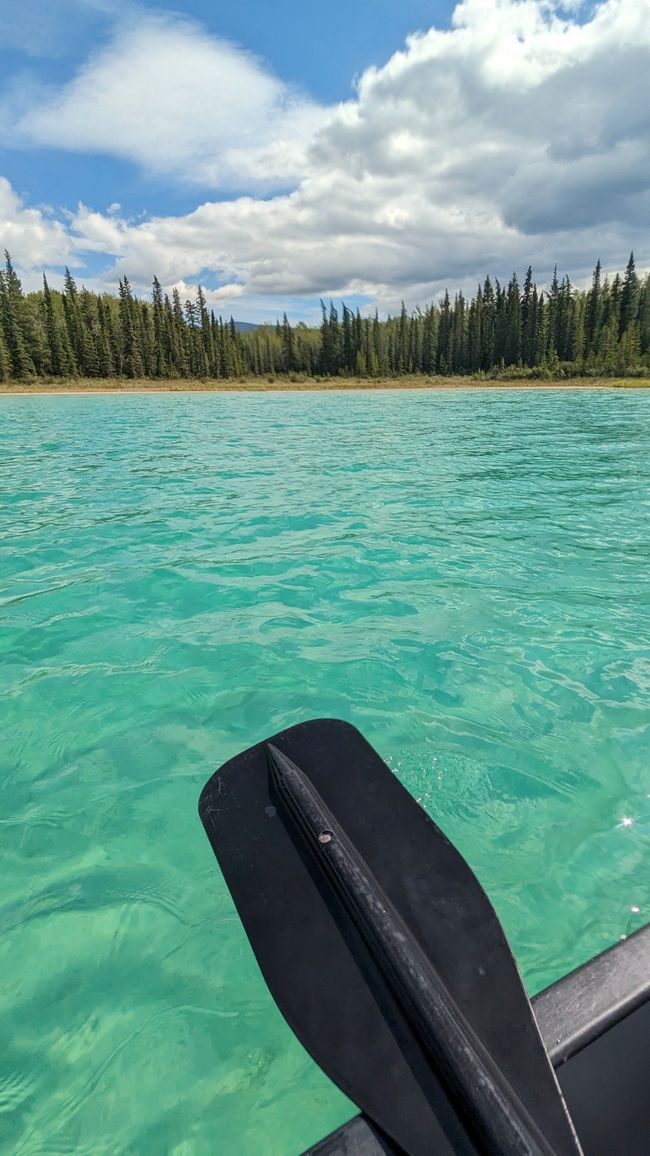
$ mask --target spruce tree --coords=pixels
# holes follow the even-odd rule
[[[613,279],[610,290],[609,299],[609,309],[607,319],[609,321],[613,320],[615,324],[617,334],[620,335],[622,331],[621,324],[622,286],[620,275],[616,273]]]
[[[415,310],[411,315],[409,321],[409,340],[408,353],[409,373],[415,373],[421,372],[421,362],[423,318],[421,309],[418,305]]]
[[[97,306],[97,298],[86,289],[82,288],[79,299],[80,340],[81,344],[80,359],[84,374],[90,377],[97,377],[100,373],[100,363],[98,335]]]
[[[173,377],[179,375],[179,367],[176,360],[175,341],[174,337],[175,327],[175,320],[169,296],[165,294],[163,302],[163,331],[164,353],[165,370]]]
[[[164,378],[168,375],[169,369],[167,358],[167,347],[162,288],[156,275],[153,279],[152,302],[154,338],[154,356],[155,360],[154,373],[157,378]]]
[[[506,366],[518,365],[521,360],[522,347],[521,342],[522,335],[521,308],[521,300],[517,275],[514,272],[507,288],[504,308],[505,312],[504,339],[502,355]]]
[[[617,339],[618,327],[617,317],[611,312],[609,317],[601,326],[598,337],[596,353],[596,361],[598,372],[607,375],[613,374],[617,371],[618,361],[618,343]]]
[[[625,374],[634,374],[639,371],[641,363],[641,347],[638,321],[634,320],[627,327],[619,340],[618,359],[618,372]]]
[[[491,280],[489,276],[485,279],[482,295],[483,301],[481,339],[481,349],[480,368],[487,372],[495,363],[495,295]]]
[[[121,330],[122,364],[123,371],[126,377],[132,379],[140,378],[143,373],[143,366],[139,327],[135,303],[128,278],[125,276],[119,283],[120,325]]]
[[[466,304],[464,296],[461,291],[455,297],[451,320],[449,367],[454,374],[461,374],[465,371],[467,331]]]
[[[533,294],[533,309],[535,317],[535,338],[533,356],[533,365],[537,368],[544,370],[547,364],[547,350],[548,346],[547,333],[547,322],[545,298],[543,291],[538,296],[536,287]]]
[[[189,378],[190,370],[185,321],[178,288],[174,287],[172,294],[172,331],[173,361],[180,378]]]
[[[356,312],[354,319],[353,326],[353,343],[356,359],[362,353],[364,365],[367,365],[365,334],[365,329],[358,306]]]
[[[338,314],[333,302],[330,301],[329,314],[326,310],[325,303],[321,301],[322,314],[321,335],[321,373],[330,376],[335,376],[339,373],[341,366],[341,341]]]
[[[536,339],[535,328],[537,319],[536,314],[535,301],[536,289],[533,283],[532,267],[528,265],[521,302],[521,357],[524,365],[531,367],[535,365],[535,355]]]
[[[2,328],[0,325],[0,381],[4,382],[10,380],[12,371],[10,356],[6,346]]]
[[[395,341],[394,364],[394,371],[400,376],[409,372],[408,345],[408,317],[404,301],[402,301],[399,319],[397,323]]]
[[[81,334],[81,324],[76,283],[73,278],[68,267],[66,265],[64,278],[63,307],[68,344],[71,349],[74,360],[75,370],[83,374],[84,370]]]
[[[559,356],[560,304],[560,286],[557,273],[557,266],[555,266],[550,289],[546,301],[546,336],[547,340],[546,359],[549,366],[556,368]]]
[[[481,367],[481,345],[483,310],[483,300],[481,287],[479,283],[475,297],[470,303],[468,314],[468,321],[467,342],[468,346],[467,359],[467,369],[473,373],[478,371]]]
[[[26,336],[26,322],[22,286],[13,266],[9,252],[5,249],[5,269],[0,274],[0,318],[7,353],[8,353],[12,377],[21,380],[32,377],[35,372],[35,366],[29,351]]]
[[[386,375],[388,371],[388,365],[385,338],[385,331],[379,320],[378,312],[376,309],[372,323],[372,349],[371,368],[375,370],[373,376],[377,377]]]
[[[498,279],[495,279],[495,333],[493,366],[505,367],[505,356],[507,341],[508,323],[507,292],[502,287]]]
[[[203,352],[203,360],[207,374],[211,377],[215,377],[215,353],[210,316],[207,308],[205,296],[200,284],[197,290],[196,308],[197,312],[197,320],[201,330],[201,340]]]
[[[435,374],[436,366],[437,344],[437,315],[434,306],[432,305],[427,309],[425,313],[423,325],[423,333],[421,363],[422,372],[427,375]],[[371,372],[371,376],[376,376],[376,373]]]
[[[283,317],[281,333],[282,349],[282,359],[283,371],[287,373],[293,372],[295,368],[294,334],[285,311]]]
[[[642,356],[648,356],[650,353],[650,272],[646,277],[640,296],[639,309],[639,321],[640,341]]]
[[[451,314],[451,306],[449,294],[446,289],[439,310],[438,349],[438,362],[437,366],[438,372],[444,375],[448,373],[451,367],[450,362]]]
[[[97,301],[97,322],[98,328],[97,343],[100,377],[110,377],[114,375],[115,371],[114,351],[108,306],[99,295]]]
[[[240,377],[244,369],[244,362],[240,336],[237,330],[236,323],[231,315],[228,325],[232,349],[233,369],[233,376]]]
[[[352,314],[343,302],[342,307],[341,334],[342,348],[342,363],[344,371],[348,374],[354,373],[354,351],[352,321]]]
[[[595,343],[602,321],[602,298],[601,275],[601,263],[599,258],[593,273],[592,286],[587,296],[585,319],[585,337],[588,353]]]
[[[72,368],[69,343],[65,332],[65,342],[63,335],[65,328],[59,324],[55,311],[53,296],[48,284],[45,274],[43,274],[43,294],[48,355],[48,372],[58,377],[63,377],[71,374]]]
[[[188,299],[185,305],[185,319],[187,331],[187,340],[189,367],[190,375],[195,378],[203,378],[208,376],[208,363],[203,344],[203,336],[197,308],[194,302]]]
[[[571,342],[569,352],[569,357],[573,365],[574,372],[578,374],[582,373],[584,369],[585,347],[585,299],[583,294],[572,299],[572,325]]]
[[[155,338],[153,320],[153,312],[144,301],[135,301],[135,317],[138,331],[137,335],[143,374],[147,377],[154,377],[156,373],[156,363]]]
[[[620,303],[619,336],[623,335],[634,322],[638,321],[638,313],[640,293],[640,286],[639,279],[636,273],[634,255],[631,251],[628,261],[622,287]]]

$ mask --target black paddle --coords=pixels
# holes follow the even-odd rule
[[[201,793],[200,815],[269,988],[286,1019],[313,1059],[391,1140],[407,1155],[576,1156],[580,1149],[512,954],[491,904],[464,860],[353,726],[331,719],[298,725],[236,757],[214,775]]]

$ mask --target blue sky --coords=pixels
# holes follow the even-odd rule
[[[322,6],[292,0],[137,4],[110,0],[26,0],[0,15],[0,242],[11,250],[27,287],[35,286],[44,268],[55,282],[66,262],[92,288],[112,290],[123,272],[145,293],[155,272],[167,287],[204,284],[214,308],[252,321],[287,310],[294,318],[316,316],[319,296],[334,295],[382,312],[435,297],[445,287],[470,289],[488,272],[504,277],[532,262],[542,283],[556,261],[580,283],[600,256],[607,268],[621,268],[633,246],[640,265],[650,264],[647,225],[650,196],[650,0],[604,0],[599,6],[551,0],[465,0],[456,6],[439,0],[333,0]]]
[[[189,17],[209,32],[245,48],[266,62],[274,73],[325,103],[344,100],[352,95],[354,78],[370,65],[385,62],[410,32],[448,22],[454,6],[441,0],[376,0],[371,4],[328,0],[327,4],[307,4],[302,0],[246,0],[235,5],[198,0],[188,3],[133,4],[78,2],[71,0],[26,0],[0,15],[0,76],[22,78],[22,83],[62,84],[71,78],[88,57],[107,43],[124,12],[162,12]],[[47,148],[5,148],[0,151],[0,170],[33,201],[73,206],[79,199],[99,209],[118,201],[128,213],[189,212],[197,203],[197,193],[172,180],[151,179],[146,171],[110,156],[87,152],[62,156]]]

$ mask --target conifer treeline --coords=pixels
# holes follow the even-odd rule
[[[244,376],[303,375],[381,377],[414,374],[505,374],[512,376],[634,375],[650,370],[650,275],[640,279],[631,254],[624,276],[604,277],[598,261],[590,290],[580,291],[555,272],[549,291],[538,292],[529,267],[522,289],[515,273],[506,286],[487,277],[472,299],[446,293],[440,303],[381,321],[376,313],[370,319],[345,306],[323,305],[320,328],[289,324],[286,314],[281,322],[240,332],[232,319],[225,321],[209,310],[201,286],[194,300],[181,301],[178,290],[166,295],[155,277],[151,302],[136,298],[126,277],[119,282],[119,296],[95,294],[78,287],[67,269],[62,292],[50,288],[45,277],[42,291],[25,295],[8,253],[0,275],[0,380],[22,380],[39,377],[235,379]]]

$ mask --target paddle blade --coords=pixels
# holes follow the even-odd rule
[[[304,842],[273,782],[266,741],[231,760],[204,787],[199,806],[201,818],[270,991],[288,1023],[317,1064],[408,1156],[474,1156],[485,1148],[468,1131],[466,1119],[440,1075],[362,934]],[[355,728],[332,719],[299,724],[267,741],[303,771],[434,968],[460,1012],[554,1153],[575,1156],[579,1149],[515,963],[494,910],[468,865]]]

